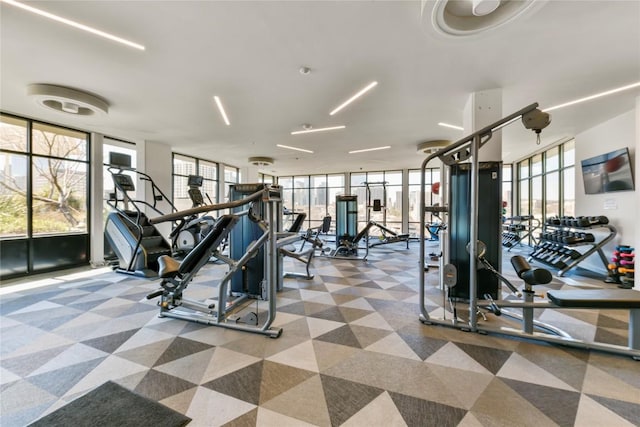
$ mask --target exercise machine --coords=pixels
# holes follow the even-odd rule
[[[280,223],[281,209],[281,187],[265,184],[235,184],[235,197],[253,188],[258,190],[232,201],[215,205],[208,205],[150,219],[152,223],[177,220],[182,217],[206,212],[230,209],[233,213],[223,215],[215,222],[212,230],[180,261],[169,256],[159,257],[160,289],[147,295],[148,299],[159,298],[160,317],[170,317],[215,326],[262,334],[274,338],[281,336],[282,329],[271,327],[276,315],[276,292],[282,282],[279,256],[279,247],[290,244],[300,237],[280,233],[276,230]],[[218,285],[217,297],[210,300],[199,301],[186,298],[184,294],[189,284],[213,255],[230,266]],[[237,248],[242,245],[242,237],[250,234],[255,237],[248,244],[237,259],[221,254],[218,248],[225,238],[230,237],[231,253],[241,253]],[[259,301],[266,301],[266,309],[260,310]],[[241,241],[234,242],[234,233]]]
[[[358,208],[356,195],[336,195],[336,248],[329,253],[330,257],[359,260],[366,260],[369,252],[369,246],[368,242],[369,238],[368,231],[371,225],[369,224],[359,232],[357,232]],[[365,243],[363,248],[359,247],[360,241],[364,238]],[[359,249],[364,249],[365,252],[363,256],[359,256]]]
[[[149,175],[135,170],[130,167],[130,157],[129,156],[128,166],[126,161],[119,164],[112,164],[107,168],[113,179],[115,191],[109,194],[107,204],[114,210],[107,215],[104,234],[105,241],[118,258],[118,265],[115,270],[119,272],[149,278],[156,277],[158,267],[157,260],[160,256],[172,254],[171,245],[150,221],[145,212],[145,207],[158,214],[162,214],[157,203],[164,201],[175,211],[174,206],[162,191],[158,188]],[[152,203],[130,197],[136,188],[132,175],[150,184],[152,192]]]
[[[172,247],[175,255],[185,254],[192,250],[208,233],[212,229],[215,219],[211,216],[206,214],[201,216],[196,214],[178,220],[176,225],[171,232],[169,236],[172,243]],[[205,205],[203,194],[200,189],[203,184],[203,176],[189,175],[187,183],[189,187],[188,194],[192,202],[192,208],[196,208]],[[211,200],[207,194],[208,204],[213,204]]]
[[[514,257],[511,262],[517,274],[525,283],[524,300],[481,300],[478,296],[478,282],[479,252],[476,244],[468,245],[468,319],[460,320],[456,315],[451,319],[433,317],[428,313],[425,301],[426,293],[423,267],[425,256],[425,213],[433,211],[425,203],[425,195],[422,189],[420,198],[421,224],[419,291],[421,311],[420,320],[423,324],[446,326],[473,332],[488,333],[496,333],[586,349],[594,349],[618,354],[631,356],[635,359],[640,360],[640,294],[633,290],[613,289],[547,291],[549,301],[531,302],[533,286],[544,283],[550,276],[550,272],[543,273],[541,269],[532,269],[522,257]],[[538,104],[534,103],[479,130],[450,145],[431,154],[423,161],[421,171],[421,188],[424,189],[426,164],[437,157],[448,167],[465,162],[469,164],[469,207],[467,215],[467,226],[469,230],[469,242],[478,242],[479,168],[478,152],[491,138],[494,132],[511,123],[521,119],[525,127],[539,134],[550,122],[549,115],[537,109]],[[549,333],[534,332],[533,309],[568,309],[572,308],[614,309],[629,310],[629,339],[628,346],[619,346],[603,343],[585,341]],[[479,308],[517,307],[523,310],[523,330],[504,327],[495,328],[478,322]],[[446,264],[444,284],[455,289],[459,270],[452,264]],[[497,242],[500,235],[498,231],[492,238]]]
[[[400,242],[406,243],[406,248],[409,248],[410,237],[408,233],[399,234],[387,227],[387,181],[379,182],[364,182],[366,190],[367,205],[366,228],[366,232],[369,237],[367,240],[369,247]],[[371,211],[382,213],[382,223],[375,221],[371,218]],[[382,198],[373,198],[373,191],[382,189]],[[370,232],[373,228],[377,228],[380,233],[375,240],[375,236],[371,236]],[[374,237],[373,243],[371,237]]]
[[[303,263],[306,273],[290,272],[285,271],[282,276],[288,278],[298,278],[308,280],[312,280],[314,276],[309,269],[317,248],[323,248],[323,242],[318,238],[323,226],[318,227],[308,228],[305,233],[301,235],[302,242],[299,248],[293,245],[280,248],[281,255]],[[290,233],[300,234],[303,223],[306,218],[307,214],[303,212],[293,212],[285,209],[283,213],[286,216],[295,216],[290,226],[286,231]],[[305,243],[309,243],[312,245],[305,249]]]

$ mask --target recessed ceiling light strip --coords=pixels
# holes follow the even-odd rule
[[[214,100],[225,123],[229,127],[230,123],[223,106],[219,97],[218,96],[214,96]]]
[[[444,127],[446,127],[458,130],[464,130],[464,128],[460,126],[448,124],[447,123],[439,122],[438,125]]]
[[[343,129],[347,126],[343,125],[338,126],[328,127],[323,128],[309,129],[299,131],[295,131],[291,132],[291,135],[293,135],[309,133],[317,132],[335,130],[339,129]]]
[[[392,148],[389,146],[381,146],[383,147],[378,147],[366,149],[356,150],[350,151],[347,153],[352,154],[365,152],[382,150]]]
[[[373,81],[368,85],[350,98],[342,104],[329,113],[331,114],[329,115],[334,115],[348,105],[361,96],[374,87],[378,84],[377,81]]]
[[[277,147],[293,150],[298,151],[309,153],[313,154],[314,152],[310,150],[294,147],[285,145],[277,144]]]
[[[145,50],[145,47],[141,45],[122,38],[85,25],[56,15],[34,7],[12,0],[0,0],[2,2],[22,9],[47,18],[76,28],[126,45],[141,50]]]
[[[619,92],[635,88],[640,86],[640,82],[636,82],[631,84],[614,89],[589,96],[585,97],[562,104],[557,105],[543,110],[545,112],[547,112],[558,109],[568,106],[587,101]]]

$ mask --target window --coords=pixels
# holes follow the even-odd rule
[[[564,216],[575,216],[575,140],[572,140],[562,144],[562,163],[561,172],[563,180],[560,187],[562,192],[560,199],[562,202],[561,210],[560,214]]]
[[[383,171],[379,172],[351,173],[350,179],[351,187],[351,194],[357,196],[358,200],[358,230],[362,230],[367,224],[367,219],[380,223],[398,233],[402,233],[402,221],[403,209],[402,202],[403,198],[402,183],[402,171]],[[374,200],[379,200],[381,207],[380,211],[373,210]],[[370,231],[374,236],[378,231],[375,227]]]
[[[31,165],[32,181],[31,204],[33,212],[32,224],[34,234],[64,233],[73,232],[87,232],[88,154],[88,134],[39,123],[34,123],[32,133],[32,151],[33,155]]]
[[[238,168],[226,165],[223,166],[224,178],[224,202],[229,202],[229,189],[230,185],[235,184],[240,182],[240,173]]]
[[[508,218],[513,216],[513,210],[512,206],[513,202],[513,177],[512,170],[513,168],[511,164],[504,164],[502,170],[503,179],[502,184],[502,200],[504,205],[507,205],[503,209],[503,216]]]
[[[219,200],[218,195],[218,164],[207,160],[180,154],[174,152],[173,157],[173,203],[177,210],[183,210],[193,208],[193,203],[189,195],[188,177],[191,175],[197,175],[203,177],[202,186],[200,189],[205,203],[215,203]]]
[[[260,173],[258,174],[259,182],[263,183],[272,184],[276,181],[274,176]]]
[[[421,170],[409,170],[408,179],[409,203],[409,233],[414,236],[418,236],[420,233],[419,227],[420,219],[420,196]],[[438,195],[432,191],[433,183],[440,183],[440,168],[427,168],[425,171],[425,206],[431,206],[441,203],[441,197],[438,189]],[[428,212],[425,217],[425,223],[442,222],[439,218]]]
[[[344,194],[344,174],[323,174],[319,175],[284,177],[278,177],[278,183],[283,189],[282,197],[284,206],[297,212],[305,212],[307,215],[306,226],[313,227],[320,226],[324,217],[328,214],[335,220],[335,197],[339,194]]]
[[[108,163],[110,158],[111,153],[115,153],[127,155],[131,157],[131,168],[135,170],[137,164],[135,144],[134,144],[105,137],[103,143],[103,185],[104,199],[103,218],[105,221],[111,208],[106,204],[106,200],[109,200],[111,196],[115,191],[115,187],[112,176],[110,172]],[[135,184],[137,178],[134,172],[123,171],[123,173],[130,175]],[[136,200],[136,191],[128,192],[129,197]],[[114,172],[119,172],[116,168]]]
[[[0,277],[5,278],[87,264],[89,257],[89,212],[88,208],[89,192],[89,137],[88,133],[0,113]]]
[[[518,204],[517,209],[519,215],[533,215],[542,221],[551,216],[573,216],[575,212],[575,143],[573,139],[557,146],[550,148],[543,152],[534,155],[517,163],[518,171]]]
[[[0,181],[0,238],[27,236],[28,231],[27,204],[28,158],[26,153],[28,140],[27,121],[7,116],[0,116],[0,170],[1,174]]]

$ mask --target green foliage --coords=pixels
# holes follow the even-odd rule
[[[26,234],[26,203],[25,198],[19,195],[14,194],[0,196],[0,228],[2,235],[15,234]]]

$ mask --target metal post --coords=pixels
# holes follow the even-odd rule
[[[262,328],[264,330],[268,330],[275,318],[276,310],[276,290],[278,282],[278,254],[276,237],[277,219],[276,217],[277,213],[275,207],[277,200],[271,198],[270,187],[265,190],[265,195],[267,206],[268,240],[267,245],[267,274],[268,308],[268,318]]]
[[[477,280],[477,253],[478,231],[478,192],[479,170],[478,152],[480,144],[481,136],[476,133],[471,144],[471,161],[470,210],[469,214],[470,234],[469,257],[470,255],[469,290],[469,324],[471,331],[477,331],[477,291],[478,287]]]

